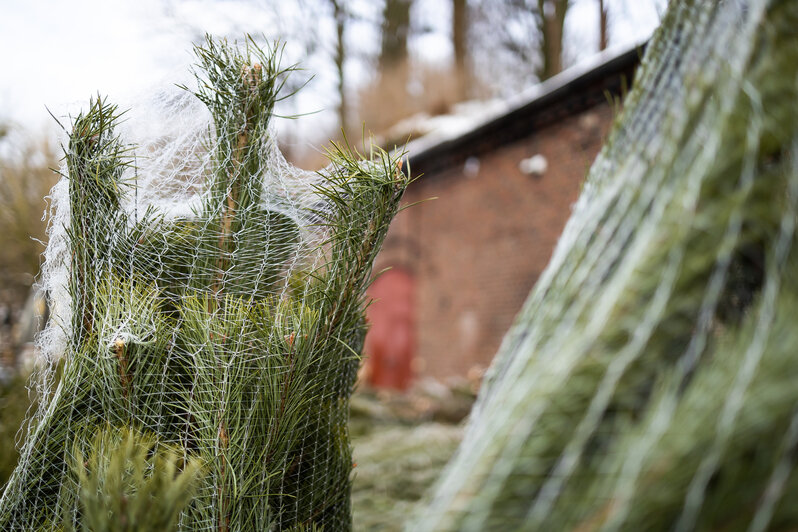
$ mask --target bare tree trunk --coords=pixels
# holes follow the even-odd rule
[[[344,36],[346,21],[346,12],[343,5],[343,0],[331,0],[333,8],[337,34],[336,47],[334,59],[338,78],[338,84],[339,104],[338,108],[339,124],[343,131],[347,132],[349,128],[348,117],[348,99],[346,94],[345,75],[344,66],[346,55]]]
[[[562,71],[562,57],[564,26],[565,16],[570,4],[569,0],[538,0],[538,22],[541,39],[541,47],[542,63],[539,69],[538,76],[540,80],[545,80]]]
[[[386,0],[384,11],[381,52],[379,62],[381,71],[383,72],[404,62],[407,57],[407,41],[410,25],[410,8],[413,0]]]
[[[468,8],[466,0],[453,0],[453,14],[452,37],[454,51],[455,67],[455,72],[457,80],[458,92],[458,96],[460,100],[464,100],[468,98],[472,81],[471,77],[470,66],[468,62],[468,40],[467,36],[469,23],[468,18]]]
[[[608,29],[608,8],[603,0],[599,0],[599,17],[600,30],[599,49],[600,51],[605,50],[608,46],[609,42]]]

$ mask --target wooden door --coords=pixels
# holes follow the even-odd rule
[[[374,301],[367,310],[367,316],[370,326],[365,343],[364,352],[366,363],[368,381],[373,387],[406,390],[412,379],[412,362],[414,354],[415,335],[414,324],[414,279],[406,270],[394,269],[384,273],[369,287],[368,294]]]

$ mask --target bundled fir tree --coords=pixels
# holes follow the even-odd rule
[[[652,41],[608,143],[592,167],[581,196],[550,263],[503,342],[475,407],[463,444],[439,482],[432,503],[422,510],[410,530],[604,530],[794,530],[798,525],[796,455],[798,447],[798,232],[798,45],[798,2],[779,0],[720,1],[676,0]]]
[[[147,530],[153,521],[187,530],[231,531],[305,529],[345,530],[351,526],[349,495],[352,464],[348,430],[348,401],[354,385],[364,333],[364,293],[375,257],[407,183],[396,157],[377,151],[366,161],[347,145],[332,145],[330,167],[315,176],[289,167],[278,153],[270,123],[289,69],[280,69],[278,49],[260,49],[251,39],[243,49],[210,39],[196,50],[198,60],[196,97],[210,110],[210,124],[183,135],[184,144],[159,137],[143,147],[127,145],[119,133],[121,112],[99,97],[73,122],[66,149],[64,180],[55,193],[56,209],[45,280],[53,296],[54,321],[43,346],[52,359],[43,372],[46,390],[61,350],[63,373],[32,419],[20,462],[0,501],[0,530],[89,529],[122,519],[126,526],[107,530]],[[165,485],[176,512],[141,512],[142,503]],[[198,113],[191,105],[180,103],[173,116]],[[190,500],[165,479],[194,490]],[[97,516],[103,501],[110,501],[107,516]]]

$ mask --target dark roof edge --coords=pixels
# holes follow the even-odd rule
[[[415,175],[432,173],[462,163],[471,156],[478,156],[488,151],[530,135],[535,131],[562,119],[584,111],[600,103],[606,102],[608,95],[618,95],[631,86],[635,69],[640,62],[646,43],[641,43],[613,57],[573,79],[561,83],[548,90],[542,84],[543,94],[458,136],[427,147],[416,153],[412,153],[412,142],[408,147],[409,153],[407,157],[410,168]]]

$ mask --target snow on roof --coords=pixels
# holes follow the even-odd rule
[[[533,85],[513,96],[505,99],[475,100],[458,103],[453,106],[453,113],[445,115],[431,116],[425,113],[419,113],[401,121],[391,128],[388,138],[399,138],[410,135],[420,135],[408,143],[403,150],[412,156],[416,156],[442,143],[456,139],[500,117],[509,115],[533,101],[543,97],[567,85],[582,76],[643,45],[647,38],[632,45],[612,46],[591,56],[543,82]]]
[[[496,99],[488,100],[473,100],[455,103],[450,114],[431,116],[426,113],[418,113],[399,122],[388,131],[388,138],[397,139],[411,137],[411,141],[406,146],[407,152],[419,153],[442,142],[454,139],[484,123],[488,122],[508,112],[510,108],[506,100]]]

